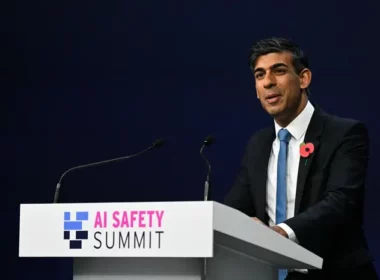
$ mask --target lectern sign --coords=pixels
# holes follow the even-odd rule
[[[74,216],[71,212],[64,212],[64,239],[69,241],[68,245],[70,249],[82,249],[82,243],[89,239],[88,233],[91,228],[93,234],[90,238],[95,240],[93,248],[100,249],[105,246],[107,249],[122,248],[140,248],[144,249],[161,248],[161,238],[164,233],[163,226],[163,219],[165,210],[134,210],[128,211],[124,210],[120,211],[115,210],[111,212],[105,211],[95,211],[93,217],[89,218],[88,212],[73,212]],[[75,220],[69,218],[76,217]]]
[[[180,257],[180,255],[212,256],[212,239],[213,235],[212,222],[212,203],[180,202],[182,203],[170,202],[166,203],[157,202],[153,203],[94,203],[72,204],[21,204],[20,229],[20,256],[123,256]]]

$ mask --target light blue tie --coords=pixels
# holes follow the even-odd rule
[[[276,224],[282,223],[286,219],[287,201],[287,190],[286,186],[287,176],[287,162],[288,144],[292,135],[285,129],[279,129],[278,135],[280,142],[280,148],[278,156],[277,177],[277,187],[276,210]],[[279,270],[279,280],[285,279],[288,270]]]

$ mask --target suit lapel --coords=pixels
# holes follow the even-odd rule
[[[314,151],[309,156],[305,158],[300,156],[299,167],[298,172],[297,187],[295,205],[295,215],[298,214],[307,176],[311,167],[316,154],[320,143],[319,139],[322,133],[324,119],[322,113],[320,109],[317,105],[313,105],[315,106],[315,110],[307,130],[304,141],[306,143],[312,143],[314,146]]]
[[[275,138],[275,132],[274,128],[272,128],[267,130],[261,138],[259,144],[256,148],[258,153],[254,153],[256,158],[253,161],[257,163],[254,168],[256,176],[252,177],[257,179],[253,184],[257,186],[256,191],[257,200],[255,201],[257,217],[265,223],[267,223],[266,210],[265,208],[266,204],[267,175],[268,169],[268,165],[271,151],[273,142]]]

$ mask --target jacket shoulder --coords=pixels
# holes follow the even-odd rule
[[[274,127],[269,126],[260,129],[253,133],[246,144],[245,149],[246,153],[250,153],[257,150],[258,146],[260,149],[269,142],[272,142],[275,138],[275,136]]]
[[[363,133],[367,135],[368,133],[366,125],[364,122],[356,119],[338,116],[337,115],[325,114],[324,116],[326,121],[325,122],[325,130],[328,134],[337,135],[342,135],[342,136],[353,131],[354,132],[358,132]]]
[[[251,135],[249,142],[251,143],[254,142],[261,141],[265,141],[269,139],[274,138],[274,127],[270,126],[268,126],[260,129]]]

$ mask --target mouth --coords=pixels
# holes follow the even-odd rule
[[[270,94],[266,97],[266,101],[270,104],[272,104],[276,103],[280,100],[281,96],[281,94],[276,93],[272,93]]]

